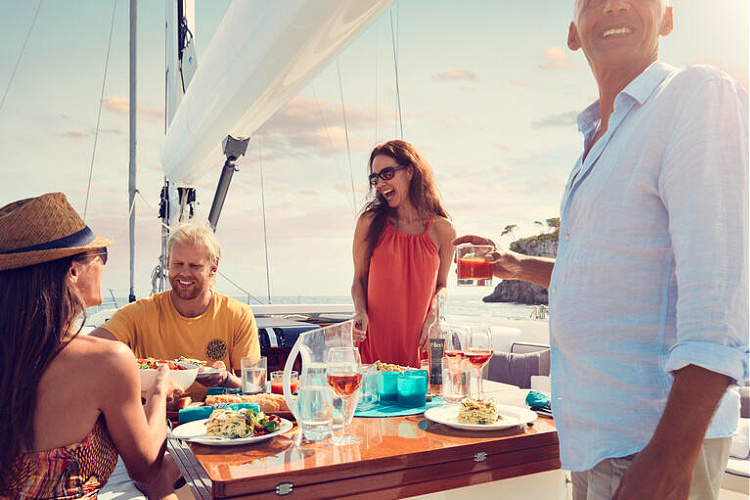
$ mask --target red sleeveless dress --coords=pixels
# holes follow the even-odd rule
[[[437,247],[428,234],[428,230],[434,219],[434,213],[428,221],[424,232],[416,236],[398,232],[389,220],[371,256],[368,279],[368,324],[366,340],[359,346],[363,364],[378,361],[419,368],[420,357],[418,345],[424,321],[429,310],[435,291],[440,260]]]

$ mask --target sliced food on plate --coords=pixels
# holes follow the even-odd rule
[[[494,400],[490,399],[464,399],[461,402],[457,418],[457,422],[472,424],[492,424],[504,418],[499,414],[497,406]]]
[[[257,412],[249,408],[243,408],[235,410],[228,408],[217,408],[211,414],[210,418],[205,422],[206,430],[206,434],[229,439],[238,438],[243,438],[251,436],[258,436],[275,432],[280,428],[281,421],[278,416],[274,415],[267,416],[262,412]]]

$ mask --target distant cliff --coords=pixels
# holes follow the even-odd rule
[[[511,302],[534,305],[543,304],[548,305],[548,293],[547,288],[520,281],[504,280],[499,283],[491,294],[483,298],[483,302]],[[514,241],[509,247],[512,251],[528,255],[547,257],[556,257],[558,245],[559,231],[559,219],[551,219],[547,222],[554,231]]]

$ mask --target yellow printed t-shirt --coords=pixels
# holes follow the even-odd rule
[[[212,291],[212,299],[206,311],[198,317],[188,318],[183,316],[174,308],[168,291],[144,298],[121,308],[102,326],[119,340],[129,346],[136,357],[152,357],[160,359],[176,359],[183,356],[207,361],[208,367],[216,361],[223,361],[229,371],[240,372],[242,357],[260,358],[260,349],[257,327],[251,307],[238,301]],[[186,393],[195,400],[203,400],[207,388],[195,382]]]

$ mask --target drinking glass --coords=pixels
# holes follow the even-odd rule
[[[482,369],[489,361],[493,354],[491,332],[488,326],[474,327],[470,329],[466,339],[468,348],[464,350],[464,357],[468,362],[476,374],[477,378],[477,388],[478,394],[477,399],[483,399],[482,382]]]
[[[456,403],[467,397],[468,389],[468,372],[464,358],[452,358],[446,357],[442,359],[442,372],[443,376],[442,393],[442,398],[449,403]]]
[[[456,247],[457,277],[457,284],[460,286],[491,286],[493,274],[492,264],[485,260],[485,256],[494,250],[493,245],[483,245],[463,244]]]
[[[357,444],[361,442],[361,438],[350,434],[350,425],[352,421],[362,382],[362,367],[358,349],[349,347],[338,347],[328,349],[326,373],[327,383],[334,393],[341,401],[341,411],[343,419],[341,435],[331,436],[331,442],[336,445]]]
[[[467,347],[467,330],[462,327],[452,325],[448,325],[444,330],[444,356],[453,359],[461,360],[464,356],[464,352]]]
[[[378,381],[379,373],[375,365],[362,365],[363,377],[361,395],[357,409],[365,411],[376,406],[378,402]]]
[[[284,373],[283,370],[272,372],[270,377],[271,389],[271,393],[275,394],[279,394],[283,395],[283,377]],[[290,378],[290,389],[292,393],[296,393],[298,389],[298,372],[294,371],[291,371]]]
[[[257,359],[249,357],[243,357],[241,360],[242,390],[243,394],[249,394],[266,393],[267,357],[261,357]]]

